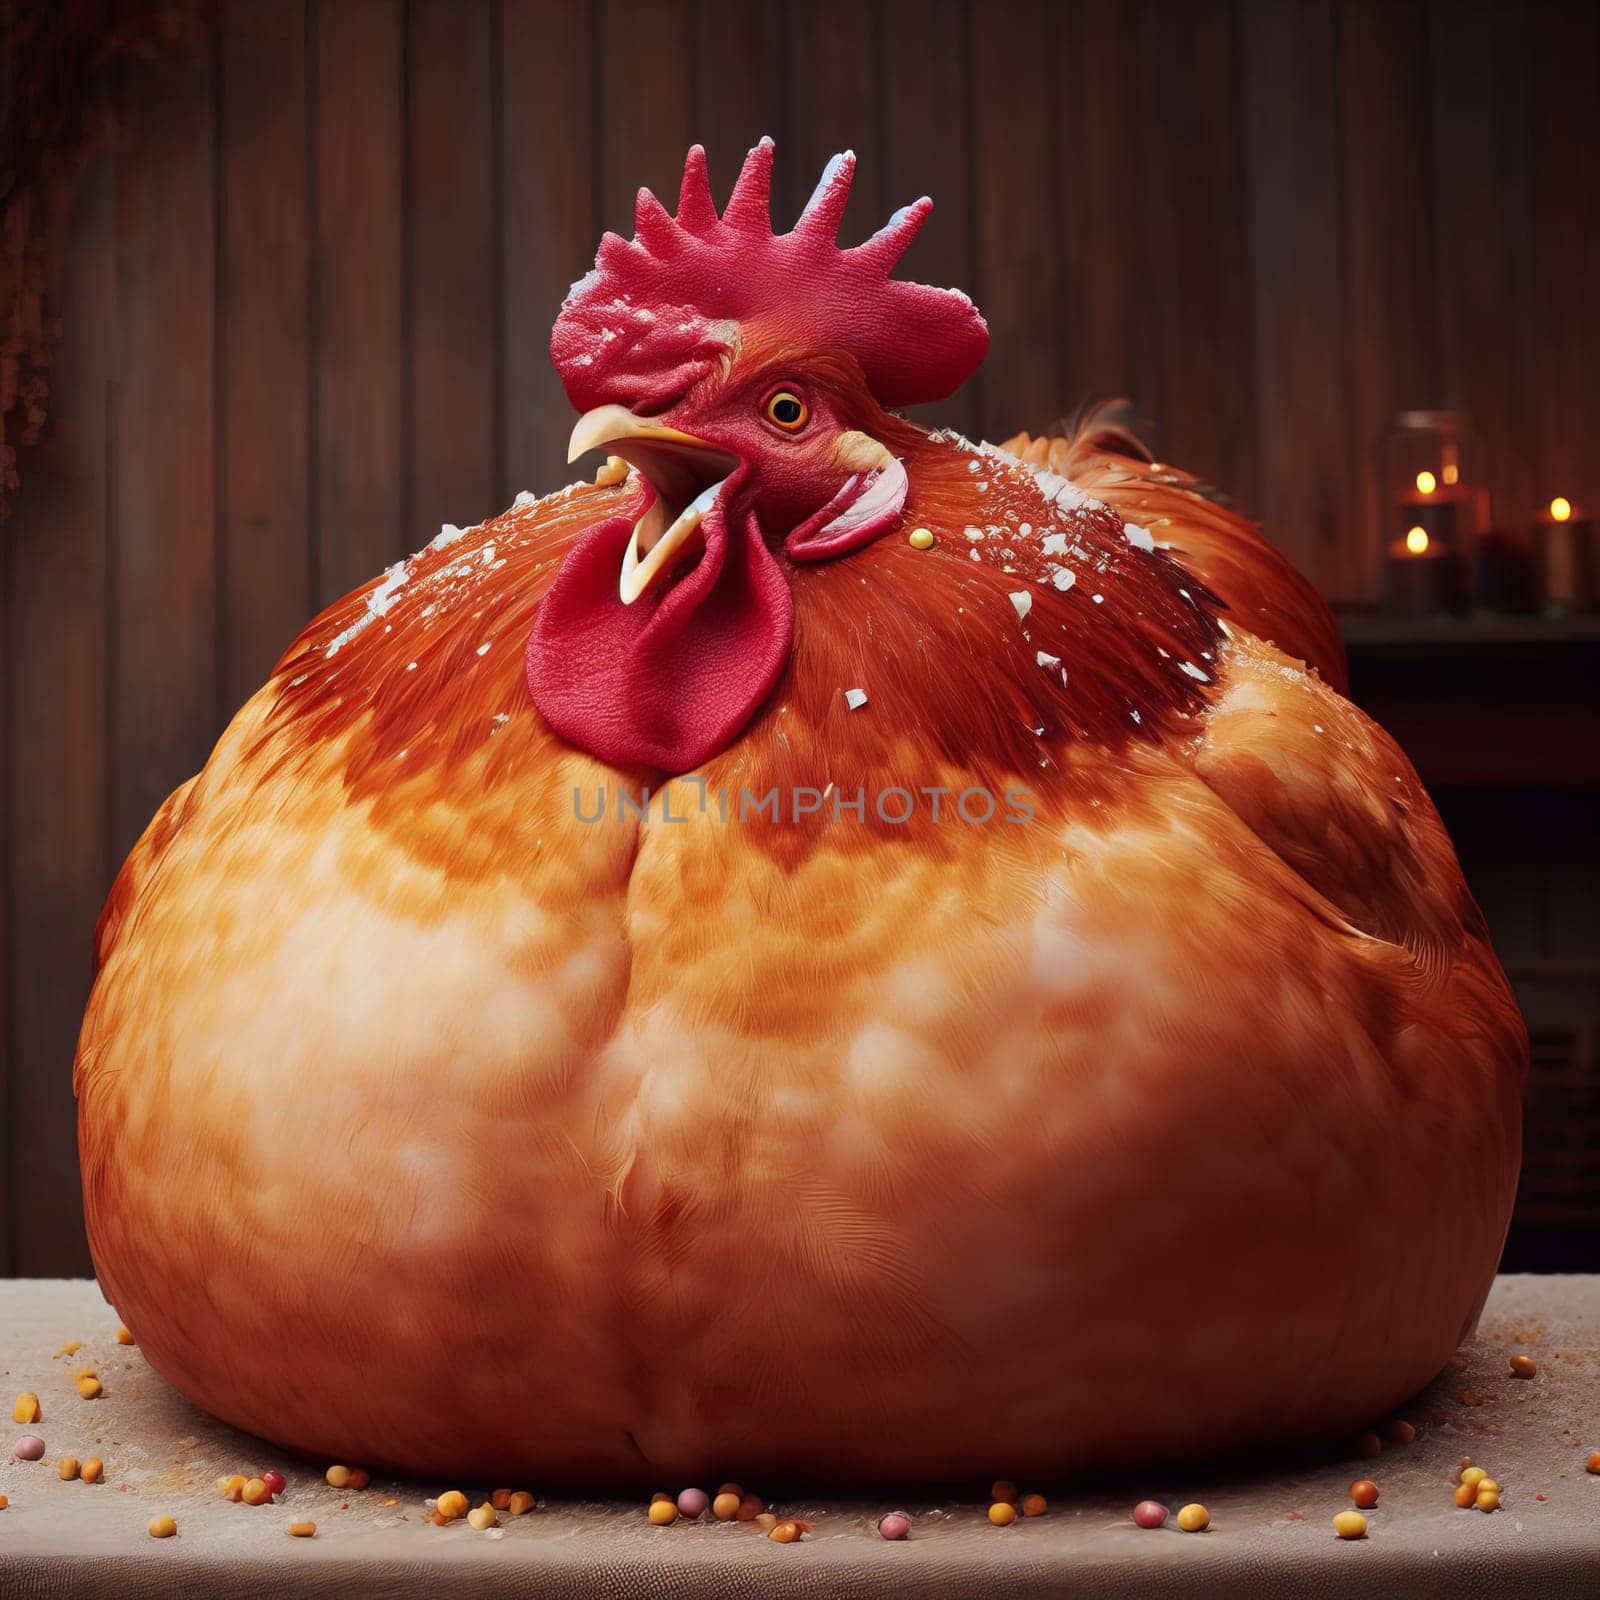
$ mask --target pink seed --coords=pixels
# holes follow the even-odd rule
[[[14,1446],[11,1458],[14,1461],[31,1461],[40,1459],[44,1455],[46,1447],[45,1441],[40,1437],[32,1434],[20,1437]]]
[[[682,1516],[692,1519],[700,1517],[706,1510],[709,1504],[708,1493],[701,1488],[691,1487],[680,1492],[676,1500],[677,1509]]]
[[[1137,1526],[1148,1529],[1155,1529],[1163,1526],[1169,1515],[1168,1508],[1161,1503],[1150,1500],[1140,1502],[1133,1510],[1133,1519]]]
[[[909,1536],[910,1526],[910,1518],[901,1512],[893,1512],[882,1517],[877,1524],[878,1530],[883,1539],[891,1541],[905,1540]]]

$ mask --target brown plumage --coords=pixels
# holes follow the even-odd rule
[[[315,619],[134,850],[108,903],[76,1071],[89,1234],[105,1290],[159,1372],[218,1416],[314,1456],[543,1483],[1028,1476],[1364,1427],[1431,1378],[1471,1324],[1493,1274],[1515,1184],[1526,1036],[1438,818],[1404,756],[1337,691],[1339,652],[1326,614],[1268,546],[1175,475],[1086,443],[1023,444],[1044,463],[915,428],[881,409],[847,351],[814,352],[755,322],[649,428],[642,460],[450,536]],[[685,774],[606,763],[553,734],[531,697],[524,646],[573,554],[642,522],[670,476],[654,455],[669,423],[677,444],[738,456],[709,533],[655,580],[670,604],[748,502],[774,546],[874,445],[907,485],[892,526],[836,560],[781,560],[794,634],[780,674],[742,729]],[[770,484],[790,446],[760,419],[778,383],[810,406],[804,472]],[[896,787],[917,802],[902,824],[875,802]],[[781,817],[740,808],[776,790]]]

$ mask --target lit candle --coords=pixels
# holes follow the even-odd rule
[[[1413,489],[1403,494],[1399,510],[1402,528],[1422,527],[1431,545],[1441,547],[1448,554],[1459,554],[1459,520],[1462,496],[1459,486],[1459,470],[1453,463],[1444,463],[1441,468],[1445,486],[1441,488],[1439,476],[1426,468],[1416,474]]]
[[[1388,555],[1389,594],[1393,609],[1410,614],[1429,614],[1454,609],[1458,595],[1458,562],[1453,552],[1431,536],[1420,520],[1408,527],[1401,539],[1390,545]]]
[[[1556,496],[1535,520],[1534,528],[1534,568],[1538,602],[1547,615],[1560,615],[1592,609],[1596,596],[1596,555],[1593,523],[1564,496]]]

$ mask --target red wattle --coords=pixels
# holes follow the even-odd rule
[[[621,564],[634,526],[629,518],[613,517],[593,528],[570,551],[538,613],[526,653],[527,678],[534,701],[552,729],[573,744],[616,766],[652,766],[676,773],[691,770],[722,750],[742,730],[775,684],[790,651],[793,607],[788,585],[752,514],[744,514],[731,533],[718,504],[701,521],[706,548],[695,568],[680,580],[624,606],[618,593]]]

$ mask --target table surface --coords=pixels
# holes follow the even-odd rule
[[[642,1498],[628,1503],[545,1498],[536,1510],[487,1532],[426,1521],[428,1500],[449,1484],[376,1480],[361,1493],[329,1489],[316,1466],[290,1457],[199,1413],[148,1370],[137,1349],[115,1343],[116,1319],[91,1281],[0,1281],[0,1363],[9,1399],[23,1389],[39,1394],[44,1419],[31,1429],[16,1425],[0,1451],[0,1594],[23,1600],[34,1596],[1038,1596],[1113,1593],[1554,1597],[1600,1593],[1600,1478],[1584,1468],[1590,1450],[1600,1449],[1600,1276],[1504,1277],[1495,1286],[1477,1336],[1403,1414],[1419,1428],[1411,1446],[1387,1445],[1378,1460],[1320,1460],[1253,1469],[1199,1462],[1152,1473],[1147,1482],[1042,1487],[1050,1491],[1050,1511],[1006,1529],[991,1527],[983,1489],[868,1502],[795,1499],[775,1505],[780,1513],[810,1518],[815,1531],[797,1545],[775,1545],[753,1524],[679,1523],[666,1529],[647,1524]],[[1137,1530],[1128,1518],[1134,1500],[1151,1496],[1173,1507],[1198,1498],[1211,1512],[1209,1530]],[[283,1499],[266,1507],[229,1503],[216,1494],[215,1479],[233,1471],[282,1470],[289,1482]],[[1485,1466],[1503,1485],[1503,1509],[1458,1511],[1450,1495],[1461,1456]],[[1366,1540],[1341,1542],[1329,1522],[1362,1476],[1382,1489]],[[105,1482],[95,1485],[60,1480],[54,1463],[64,1455],[105,1460]],[[874,1531],[886,1509],[904,1509],[914,1517],[909,1541],[889,1544]],[[10,1439],[30,1430],[48,1442],[45,1459],[5,1464]],[[86,1402],[76,1393],[74,1375],[92,1365],[104,1395]],[[1509,1355],[1532,1355],[1537,1377],[1520,1381],[1509,1374]],[[156,1514],[176,1519],[178,1535],[152,1540],[146,1526]],[[286,1536],[293,1520],[317,1523],[312,1539]]]

